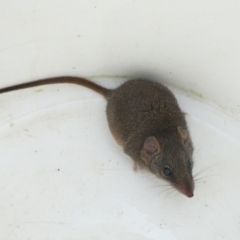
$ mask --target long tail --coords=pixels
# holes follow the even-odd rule
[[[74,77],[67,76],[63,77],[57,77],[39,80],[34,81],[26,83],[16,85],[0,89],[0,94],[3,93],[17,90],[34,87],[44,85],[52,84],[67,83],[80,85],[91,89],[102,95],[106,98],[110,94],[111,90],[100,86],[86,79],[78,77]]]

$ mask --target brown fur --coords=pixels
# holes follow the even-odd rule
[[[57,77],[30,82],[0,89],[1,93],[48,84],[67,83],[81,85],[91,89],[99,93],[105,97],[107,101],[107,117],[110,129],[115,139],[123,148],[125,153],[129,155],[134,160],[135,164],[149,170],[157,176],[169,182],[174,187],[189,197],[193,197],[194,183],[192,175],[192,170],[193,160],[192,162],[193,147],[184,114],[179,107],[177,102],[174,96],[169,89],[159,83],[145,80],[131,80],[112,90],[107,89],[100,86],[83,78],[73,77]],[[166,168],[171,170],[171,176],[166,176],[164,172]]]

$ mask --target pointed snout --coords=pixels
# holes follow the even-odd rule
[[[190,182],[188,182],[184,184],[180,185],[177,186],[178,190],[188,197],[191,198],[194,196],[194,182],[192,181]]]
[[[185,195],[190,198],[194,196],[194,192],[193,194],[194,189],[179,188],[180,191]]]
[[[192,192],[185,195],[190,198],[194,196],[194,193]]]

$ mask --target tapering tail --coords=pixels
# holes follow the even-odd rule
[[[107,98],[111,91],[110,89],[107,89],[96,84],[88,80],[83,78],[77,77],[63,76],[65,77],[58,77],[50,78],[39,80],[33,81],[12,86],[0,89],[0,94],[3,93],[17,90],[34,87],[44,85],[52,84],[56,84],[67,83],[80,85],[91,89]]]

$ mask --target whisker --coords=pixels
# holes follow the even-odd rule
[[[193,177],[195,177],[199,175],[210,168],[212,167],[210,166],[206,166],[204,167],[195,174],[194,175]]]
[[[214,181],[209,180],[207,181],[199,181],[196,183],[197,185],[202,184],[207,184],[205,183],[209,184],[213,184],[220,185],[218,183]]]
[[[207,183],[211,183],[218,184],[217,181],[213,181],[216,180],[212,177],[215,176],[220,176],[222,175],[215,174],[214,175],[210,175],[201,177],[195,180],[196,185],[197,184],[201,183],[202,184]]]
[[[155,185],[153,186],[149,186],[143,189],[144,190],[153,189],[157,188],[166,187],[170,185]]]
[[[199,156],[201,152],[200,153],[200,149],[199,151],[195,151],[193,155],[193,157],[194,159]],[[202,149],[201,148],[201,150],[202,150]]]
[[[215,174],[211,175],[207,175],[194,179],[195,183],[196,182],[199,180],[210,179],[215,176],[219,176],[218,177],[222,175],[219,174]]]
[[[176,190],[174,187],[173,190],[166,195],[166,197],[170,197],[170,195],[174,193]]]
[[[162,190],[161,193],[168,192],[166,191],[172,190],[172,187],[170,185],[169,188]]]
[[[162,194],[171,190],[172,190],[172,186],[167,187],[169,188],[164,189],[160,189],[160,192],[159,190],[158,194]]]
[[[195,177],[201,174],[212,167],[213,167],[217,165],[224,164],[222,163],[215,163],[217,164],[213,164],[209,166],[206,166],[201,169],[195,174],[193,176]]]
[[[194,154],[194,156],[195,158],[196,154],[198,155],[200,151],[204,148],[206,144],[202,144],[204,145],[198,147],[198,149],[195,149]]]
[[[203,180],[196,182],[196,184],[201,183],[205,183],[214,182],[210,180],[212,179],[208,180]]]

